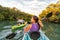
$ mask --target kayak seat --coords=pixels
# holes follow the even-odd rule
[[[30,38],[34,40],[37,40],[40,36],[40,32],[31,32],[30,34]]]

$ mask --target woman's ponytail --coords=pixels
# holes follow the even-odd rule
[[[38,23],[38,27],[40,30],[40,25],[38,21],[37,25]]]

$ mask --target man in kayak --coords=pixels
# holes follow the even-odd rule
[[[24,22],[23,18],[19,18],[17,22],[21,24],[24,24],[25,20]]]
[[[28,33],[29,30],[29,34],[32,39],[35,40],[35,37],[33,38],[33,36],[31,35],[31,32],[35,36],[36,35],[38,37],[41,34],[39,33],[40,28],[43,27],[43,25],[41,21],[40,22],[37,16],[34,16],[31,18],[31,24],[28,25],[24,30],[25,33]],[[35,33],[39,34],[39,35],[36,35]],[[35,34],[35,35],[34,34]]]
[[[17,25],[12,26],[12,31],[14,32],[19,29],[23,28],[23,27],[28,23],[24,21],[23,18],[19,19],[17,17],[18,22],[17,20]]]

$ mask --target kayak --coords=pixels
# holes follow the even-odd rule
[[[40,31],[40,37],[36,40],[49,40],[49,38],[43,33],[45,32]],[[26,33],[25,32],[22,40],[32,40],[30,37],[29,32]]]
[[[17,34],[21,32],[20,29],[23,29],[21,28],[25,27],[26,24],[20,24],[20,26],[16,25],[12,26],[12,33],[6,36],[6,39],[11,39],[15,37],[16,35]]]
[[[25,27],[26,24],[20,24],[19,26],[17,25],[12,26],[12,30],[13,32],[22,28]]]

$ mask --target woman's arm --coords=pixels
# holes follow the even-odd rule
[[[39,23],[41,27],[43,27],[43,23],[39,20]]]
[[[31,27],[31,24],[27,26],[24,30],[25,33],[29,31]]]

